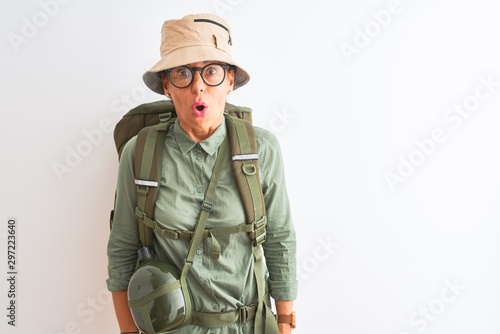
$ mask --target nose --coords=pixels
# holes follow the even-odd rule
[[[193,92],[198,93],[205,91],[206,85],[201,76],[201,70],[195,70],[194,73],[193,80],[191,84],[191,88]]]

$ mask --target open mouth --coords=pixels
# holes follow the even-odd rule
[[[201,101],[197,101],[199,102],[194,102],[192,105],[192,109],[194,114],[199,117],[203,116],[206,114],[208,107],[208,106],[205,102]]]

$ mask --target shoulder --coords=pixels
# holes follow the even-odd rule
[[[281,150],[279,141],[275,134],[270,131],[266,129],[254,126],[256,139],[257,143],[257,147],[259,158],[262,164],[267,164],[271,162],[275,163],[281,160]]]
[[[279,142],[276,136],[270,131],[266,129],[255,126],[254,126],[257,143],[259,147],[262,146],[279,147]]]
[[[133,163],[135,156],[135,152],[137,137],[137,135],[133,137],[124,145],[120,158],[120,164],[133,164]]]

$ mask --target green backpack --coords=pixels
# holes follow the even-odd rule
[[[254,264],[259,300],[255,315],[255,333],[259,333],[258,328],[262,328],[264,333],[275,333],[276,322],[272,314],[266,287],[260,278],[264,277],[264,265],[261,244],[266,240],[266,231],[267,217],[260,179],[255,131],[252,124],[251,109],[226,103],[224,115],[228,132],[229,148],[233,172],[244,208],[246,223],[238,226],[215,229],[205,230],[204,237],[215,235],[246,232],[253,241]],[[140,105],[129,111],[117,124],[114,131],[114,138],[117,151],[120,157],[124,146],[131,138],[137,135],[135,154],[135,182],[137,186],[137,203],[136,214],[138,221],[141,247],[152,247],[155,233],[166,238],[190,240],[193,232],[189,231],[183,232],[162,228],[154,221],[154,211],[160,176],[163,146],[166,133],[174,123],[177,117],[173,103],[169,99]],[[195,318],[198,325],[208,327],[220,327],[227,324],[204,313]],[[236,317],[246,317],[240,309]],[[112,225],[114,209],[109,220]]]

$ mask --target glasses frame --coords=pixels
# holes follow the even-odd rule
[[[177,88],[182,89],[189,87],[192,83],[194,79],[196,70],[200,72],[200,76],[203,81],[207,86],[214,87],[221,85],[224,81],[226,76],[226,71],[233,68],[233,66],[228,64],[210,63],[202,67],[197,67],[179,66],[163,71],[162,76],[167,76],[170,82],[173,86]],[[213,65],[217,65],[221,67],[224,71],[222,79],[220,83],[214,85],[206,82],[203,73],[204,69],[208,67]],[[191,81],[185,86],[178,86],[173,82],[171,78],[171,71],[178,68],[185,68],[189,70],[192,74]]]

